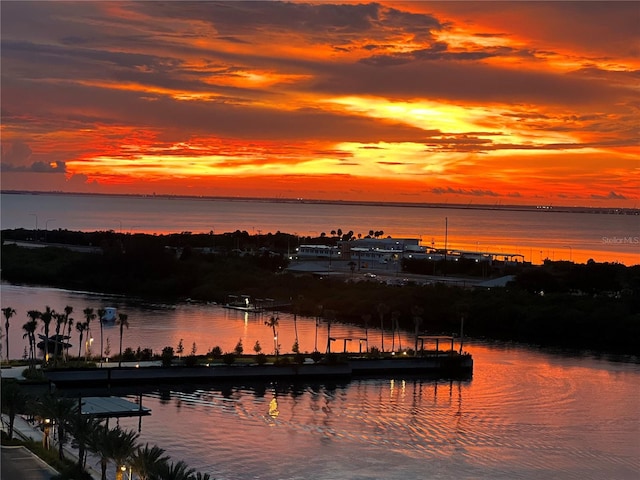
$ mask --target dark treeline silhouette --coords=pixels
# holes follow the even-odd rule
[[[241,293],[261,298],[273,298],[291,303],[295,313],[312,317],[321,316],[328,310],[334,313],[337,321],[380,327],[379,305],[384,304],[390,312],[381,319],[386,329],[396,326],[412,333],[418,324],[423,332],[433,334],[459,332],[463,316],[465,334],[476,337],[566,348],[588,349],[603,352],[640,354],[640,266],[627,267],[619,264],[594,263],[548,262],[541,266],[522,266],[515,272],[515,280],[504,288],[468,289],[440,284],[420,285],[410,282],[402,286],[392,286],[374,281],[345,283],[344,279],[294,275],[286,272],[287,255],[298,243],[332,241],[325,235],[311,240],[284,233],[253,235],[239,231],[221,234],[128,235],[111,232],[78,233],[59,230],[48,234],[51,242],[100,246],[96,253],[82,253],[59,247],[25,248],[2,242],[2,280],[14,283],[46,285],[121,294],[170,301],[185,299],[224,302],[228,295]],[[29,230],[2,231],[3,240],[28,238]],[[492,272],[475,273],[484,276]]]

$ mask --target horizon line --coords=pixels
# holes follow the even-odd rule
[[[39,190],[18,190],[0,189],[0,194],[24,194],[37,195],[41,194],[79,196],[98,196],[121,197],[155,198],[197,199],[204,200],[253,201],[276,203],[342,204],[347,205],[380,206],[396,206],[414,208],[445,208],[458,209],[532,211],[583,213],[598,213],[607,212],[640,214],[640,209],[636,207],[622,207],[618,206],[604,207],[581,205],[525,204],[503,204],[499,202],[492,204],[483,203],[473,204],[474,203],[422,202],[379,201],[365,200],[319,199],[299,197],[260,197],[171,194],[117,193],[89,192],[68,192],[56,190],[49,191]]]

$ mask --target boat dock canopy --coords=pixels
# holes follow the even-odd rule
[[[419,335],[417,338],[421,344],[420,350],[425,350],[425,343],[435,343],[435,350],[438,351],[440,346],[441,342],[445,344],[450,342],[450,350],[454,350],[454,343],[455,337],[451,336],[443,335]]]
[[[150,409],[139,404],[117,397],[81,397],[82,404],[81,411],[82,415],[91,415],[102,418],[111,417],[119,417],[149,415],[151,413]]]

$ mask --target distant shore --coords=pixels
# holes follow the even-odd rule
[[[566,213],[604,214],[625,215],[640,215],[640,208],[616,207],[603,207],[551,205],[547,204],[531,205],[505,204],[487,204],[435,203],[407,202],[367,201],[333,200],[304,198],[256,197],[203,196],[158,194],[121,194],[74,192],[46,191],[0,190],[1,194],[31,195],[95,196],[100,197],[143,198],[181,199],[204,200],[215,200],[247,202],[317,204],[322,205],[342,205],[417,208],[452,209],[479,210],[532,211]]]

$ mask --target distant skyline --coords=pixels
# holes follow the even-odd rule
[[[91,193],[181,195],[427,203],[560,205],[640,207],[640,9],[637,2],[431,2],[397,1],[370,3],[342,2],[17,2],[1,1],[1,79],[2,189]]]

